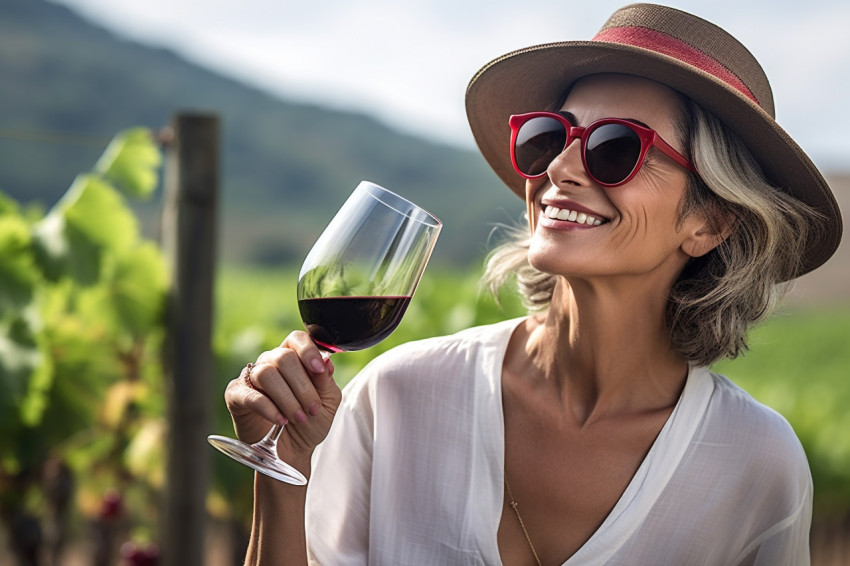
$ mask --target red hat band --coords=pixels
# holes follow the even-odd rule
[[[629,26],[605,29],[597,34],[592,40],[614,43],[647,49],[672,57],[712,75],[734,88],[753,101],[761,106],[759,101],[742,80],[721,63],[712,57],[683,41],[662,32],[644,27],[636,26]]]

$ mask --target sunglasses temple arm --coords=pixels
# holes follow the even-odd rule
[[[654,140],[654,144],[669,157],[692,173],[698,174],[695,167],[691,162],[665,141],[656,133]]]

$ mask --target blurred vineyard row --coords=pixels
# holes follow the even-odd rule
[[[160,247],[142,237],[127,199],[148,197],[157,183],[158,151],[146,131],[134,130],[120,135],[91,173],[79,176],[63,199],[47,212],[23,206],[4,196],[0,202],[0,413],[0,564],[12,546],[38,545],[40,553],[60,553],[69,540],[87,539],[94,552],[114,552],[113,544],[132,540],[140,549],[158,539],[160,502],[165,480],[166,403],[160,351],[163,334],[162,312],[168,279]],[[816,521],[846,521],[850,507],[850,352],[850,303],[827,309],[786,310],[753,332],[751,353],[716,368],[789,419],[807,450],[815,482]],[[261,352],[277,345],[292,329],[301,328],[295,295],[297,266],[275,269],[225,264],[217,275],[215,304],[213,421],[210,433],[233,434],[222,396],[226,383]],[[465,272],[428,270],[401,325],[388,340],[367,351],[335,355],[336,376],[342,385],[374,356],[400,343],[523,315],[518,299],[505,290],[498,303],[478,288],[479,265],[471,265]],[[207,505],[211,515],[233,532],[236,564],[250,515],[252,472],[209,449],[213,473]],[[90,563],[114,564],[108,557]]]

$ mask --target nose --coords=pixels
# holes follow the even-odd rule
[[[577,136],[570,136],[567,140],[565,147],[559,155],[553,159],[547,168],[547,174],[553,185],[557,186],[563,184],[585,185],[590,182],[590,178],[586,172],[582,161],[581,152],[581,139]]]

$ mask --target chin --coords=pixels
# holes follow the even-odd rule
[[[541,245],[537,247],[533,241],[528,253],[528,262],[535,270],[548,274],[563,277],[567,279],[587,279],[599,276],[603,277],[611,275],[618,270],[609,262],[602,261],[598,254],[593,254],[587,251],[583,254],[569,253],[561,247]]]
[[[538,271],[552,275],[561,275],[565,276],[575,274],[578,267],[575,263],[575,258],[568,262],[565,261],[564,253],[563,249],[553,249],[547,245],[537,246],[533,241],[528,253],[528,261],[531,266]]]

